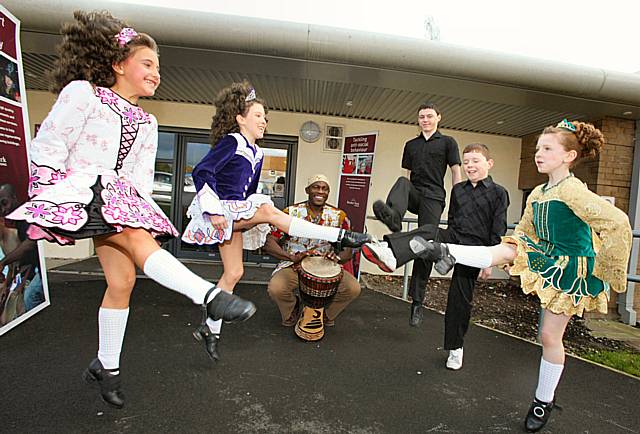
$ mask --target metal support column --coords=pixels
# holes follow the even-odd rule
[[[640,230],[640,125],[640,121],[636,121],[635,132],[634,155],[631,184],[631,188],[629,206],[629,216],[631,225],[634,230]],[[627,293],[618,295],[618,312],[621,316],[623,321],[630,325],[635,325],[637,321],[637,313],[634,309],[634,298],[635,282],[629,281],[627,285]],[[640,240],[634,236],[632,243],[632,250],[629,265],[628,274],[633,275],[637,275],[637,267],[639,256]]]

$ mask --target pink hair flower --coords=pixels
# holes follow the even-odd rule
[[[119,46],[124,46],[129,42],[136,36],[138,36],[138,33],[132,28],[124,27],[115,37],[118,41]]]

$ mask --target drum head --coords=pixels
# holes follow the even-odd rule
[[[302,260],[299,266],[307,273],[314,276],[324,278],[329,278],[337,276],[341,271],[341,266],[326,258],[318,256],[309,256]]]

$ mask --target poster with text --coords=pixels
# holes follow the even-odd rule
[[[345,211],[351,222],[351,226],[354,231],[363,232],[365,228],[367,204],[374,159],[378,132],[371,132],[355,135],[345,136],[345,140],[342,154],[338,196],[338,207]],[[358,276],[360,260],[359,250],[354,256],[353,263],[354,275]]]
[[[8,220],[4,217],[28,199],[28,184],[30,175],[27,148],[30,139],[23,68],[20,46],[20,22],[5,8],[0,5],[0,336],[50,304],[42,246],[28,239],[27,232],[29,226],[26,222]]]

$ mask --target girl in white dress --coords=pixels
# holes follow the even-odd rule
[[[176,237],[178,232],[151,197],[157,141],[157,120],[137,105],[139,97],[153,96],[160,82],[157,44],[150,36],[137,32],[107,12],[87,12],[75,11],[73,22],[63,25],[59,57],[52,71],[53,91],[59,94],[57,100],[29,147],[31,162],[30,199],[7,217],[14,220],[25,220],[31,224],[29,237],[73,245],[76,239],[92,238],[108,284],[98,314],[99,344],[97,356],[90,364],[84,375],[87,382],[98,382],[103,400],[113,407],[120,408],[125,404],[119,378],[119,361],[129,310],[129,302],[136,278],[136,265],[155,281],[190,298],[194,303],[202,305],[206,315],[214,320],[241,321],[248,319],[256,310],[252,303],[219,289],[191,272],[158,244],[158,240]]]

